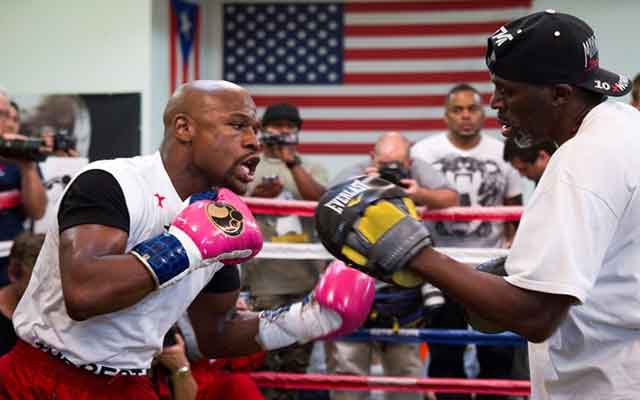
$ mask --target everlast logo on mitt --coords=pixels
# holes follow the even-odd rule
[[[342,214],[343,210],[352,199],[359,194],[371,188],[368,185],[362,181],[358,180],[355,180],[341,192],[338,194],[328,202],[323,205],[328,208],[334,211],[338,214]]]

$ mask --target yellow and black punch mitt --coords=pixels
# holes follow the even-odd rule
[[[409,260],[423,248],[431,245],[430,235],[417,213],[415,205],[402,188],[378,177],[360,176],[331,187],[321,198],[315,212],[316,227],[320,238],[325,247],[332,255],[351,266],[378,279],[404,287],[414,287],[425,283],[424,279],[405,267]]]

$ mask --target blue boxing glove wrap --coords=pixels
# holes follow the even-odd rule
[[[162,286],[167,282],[177,276],[187,271],[190,264],[190,260],[184,247],[180,241],[172,234],[163,231],[163,233],[140,243],[133,247],[131,251],[144,265],[151,269],[157,286]]]
[[[138,244],[132,248],[131,253],[141,261],[148,269],[158,287],[164,287],[181,279],[181,277],[187,274],[190,267],[198,264],[202,261],[199,251],[195,246],[192,241],[183,231],[172,226],[168,232],[164,232],[152,238],[146,240]],[[192,194],[182,205],[186,207],[198,201],[205,200],[215,200],[218,194],[217,190]]]

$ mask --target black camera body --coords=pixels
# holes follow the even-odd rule
[[[0,136],[0,157],[19,159],[40,162],[45,160],[48,154],[42,152],[41,148],[46,146],[44,140],[39,138],[13,139],[4,139]],[[75,149],[77,140],[74,136],[68,134],[66,130],[61,130],[53,135],[53,151],[66,151]]]
[[[258,139],[263,145],[268,146],[291,145],[297,145],[299,142],[297,133],[281,134],[267,132],[261,131],[258,135]]]
[[[0,137],[0,157],[13,158],[35,161],[43,161],[47,156],[40,151],[40,147],[43,146],[43,141],[40,139],[31,138],[27,139],[4,139]]]
[[[179,333],[178,330],[174,324],[168,331],[165,335],[163,339],[163,348],[169,347],[177,344],[177,342],[175,336],[176,333]]]
[[[381,178],[386,180],[397,185],[402,186],[401,181],[403,179],[409,179],[409,170],[404,167],[400,162],[390,162],[388,163],[381,164],[378,170]]]
[[[66,130],[62,130],[53,136],[54,143],[53,147],[55,152],[59,150],[64,151],[72,150],[76,148],[77,140],[74,136],[68,134]]]

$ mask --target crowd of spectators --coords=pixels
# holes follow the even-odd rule
[[[305,122],[294,104],[271,104],[262,115],[258,138],[262,146],[262,159],[247,193],[252,197],[288,200],[318,200],[327,188],[358,175],[380,176],[402,187],[416,204],[432,209],[460,206],[522,205],[521,176],[538,183],[557,146],[552,142],[541,142],[522,149],[511,138],[505,142],[483,132],[485,109],[479,91],[467,84],[458,84],[446,94],[443,106],[447,132],[426,137],[414,144],[399,132],[389,132],[380,136],[369,158],[350,166],[330,179],[326,167],[303,158],[297,149]],[[430,345],[427,361],[420,357],[418,345],[397,343],[347,342],[337,340],[324,343],[328,373],[370,375],[373,362],[380,362],[386,376],[527,379],[526,353],[509,347],[478,346],[471,353],[466,346]],[[207,387],[211,397],[236,391],[246,398],[293,399],[302,397],[293,390],[259,390],[246,375],[237,381],[225,372],[255,369],[304,373],[308,368],[314,343],[296,345],[241,360],[219,360],[216,367],[198,355],[192,331],[179,324],[168,333],[165,349],[156,359],[158,386],[165,396],[180,399],[194,398]],[[36,160],[0,154],[0,191],[19,190],[21,204],[0,211],[0,352],[6,353],[16,341],[10,319],[28,281],[45,235],[30,233],[28,220],[37,220],[43,216],[47,201],[42,175]],[[452,298],[429,284],[413,289],[396,288],[378,281],[376,301],[364,327],[400,329],[423,328],[467,329],[464,311]],[[255,259],[241,266],[241,285],[248,298],[237,301],[236,308],[262,311],[299,301],[313,289],[326,266],[324,262],[303,260]],[[481,221],[461,222],[426,222],[437,247],[509,248],[518,224]],[[257,220],[266,242],[303,243],[317,242],[312,219],[294,216],[257,215]],[[4,140],[25,140],[20,130],[20,107],[0,90],[0,137]],[[315,393],[316,398],[347,399],[367,399],[369,392],[334,391]],[[640,109],[640,75],[634,79],[631,104]],[[44,133],[39,151],[46,155],[53,154],[52,138]],[[389,393],[387,399],[420,399],[423,395],[410,393]],[[431,399],[471,399],[469,395],[429,394]],[[469,353],[475,357],[477,371],[469,368]],[[474,399],[504,399],[508,397],[480,395]],[[72,150],[60,156],[78,155]],[[194,380],[196,363],[200,371]],[[403,300],[393,304],[394,296]],[[184,374],[184,365],[191,365]]]

